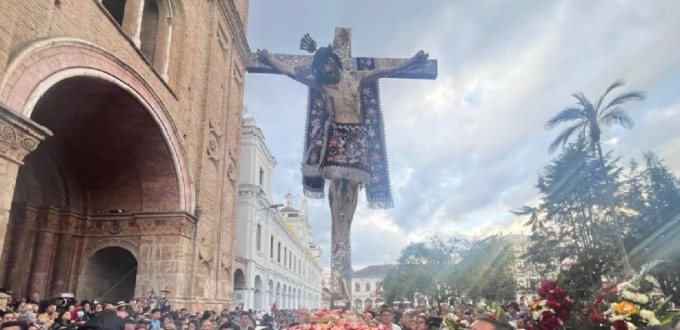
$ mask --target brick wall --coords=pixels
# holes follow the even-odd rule
[[[184,178],[187,198],[186,212],[199,217],[192,238],[146,235],[143,230],[132,235],[138,244],[140,269],[145,269],[145,275],[138,277],[138,292],[166,280],[178,295],[177,299],[189,305],[228,304],[231,298],[236,217],[238,170],[241,134],[246,45],[242,23],[247,21],[248,0],[219,1],[158,0],[158,31],[154,37],[153,27],[142,21],[140,32],[141,44],[154,46],[137,48],[134,39],[135,24],[125,20],[121,28],[96,0],[27,0],[23,1],[0,1],[0,102],[11,104],[12,110],[22,113],[30,102],[38,84],[54,74],[74,67],[83,66],[109,73],[137,92],[161,118],[162,129],[169,135],[181,166],[186,173]],[[59,288],[74,289],[80,265],[71,264],[68,278],[58,278],[46,272],[38,272],[35,276],[46,276]],[[79,253],[89,240],[85,237],[75,241],[54,239],[50,247],[70,249]],[[30,55],[38,40],[55,39],[53,46],[39,49],[41,56]],[[1,181],[15,182],[17,170],[0,169]],[[202,278],[202,300],[197,300],[193,275]],[[128,19],[135,18],[135,13],[130,4],[142,0],[127,0],[126,15]],[[11,192],[2,190],[0,200],[12,200]],[[71,44],[64,42],[64,38],[79,40]],[[167,66],[168,78],[162,77]],[[172,26],[171,40],[167,29]],[[88,43],[87,47],[75,46]]]

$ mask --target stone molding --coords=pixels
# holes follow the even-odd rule
[[[29,204],[24,204],[23,209],[40,214],[37,218],[31,221],[24,221],[19,224],[10,222],[10,226],[35,231],[44,231],[56,233],[63,233],[81,237],[124,237],[177,235],[192,238],[196,223],[196,219],[187,212],[144,212],[129,214],[113,215],[88,215],[77,212],[60,210],[53,207],[38,208]],[[15,204],[13,208],[20,206]]]
[[[4,104],[0,103],[0,157],[4,158],[18,165],[23,165],[23,160],[25,156],[37,149],[39,143],[44,139],[52,134],[50,130],[15,112],[7,108]]]

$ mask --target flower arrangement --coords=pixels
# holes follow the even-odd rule
[[[532,314],[533,318],[537,323],[538,329],[545,330],[549,330],[562,329],[565,322],[571,317],[572,301],[567,298],[567,290],[558,286],[556,281],[543,281],[536,293],[541,298],[536,300],[532,306]]]
[[[449,330],[456,330],[469,329],[470,327],[470,323],[466,320],[457,316],[452,313],[448,313],[444,319],[444,323]]]
[[[621,283],[604,283],[594,302],[590,304],[581,312],[581,320],[588,320],[605,328],[616,330],[634,330],[640,327],[668,324],[673,317],[678,314],[668,312],[668,298],[663,302],[655,301],[654,296],[663,297],[659,283],[653,276],[647,274],[659,261],[643,266],[643,271],[629,280]]]
[[[344,310],[336,311],[330,311],[327,309],[323,309],[323,310],[312,315],[309,319],[310,323],[302,324],[296,326],[288,329],[299,330],[382,330],[382,324],[378,324],[373,320],[371,315],[367,313],[352,312],[348,312]]]

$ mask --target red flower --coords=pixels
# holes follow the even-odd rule
[[[606,321],[602,314],[596,312],[590,316],[590,320],[596,323],[605,323]]]
[[[616,320],[618,321],[614,321],[612,325],[613,326],[615,330],[628,330],[628,326],[627,325],[624,321],[620,320]]]
[[[571,315],[571,311],[568,309],[561,309],[559,312],[558,317],[563,321],[564,321],[568,320]]]
[[[553,330],[559,327],[560,326],[560,322],[559,319],[555,318],[551,318],[551,319],[544,320],[540,325],[541,330]]]
[[[560,309],[560,303],[553,299],[551,299],[547,301],[547,303],[548,307],[556,311]]]
[[[552,312],[548,310],[544,310],[541,315],[544,320],[546,319],[550,319],[554,318],[554,316]]]
[[[566,299],[561,303],[562,307],[562,308],[569,309],[571,309],[573,304],[571,300]]]
[[[555,299],[563,299],[566,295],[566,289],[556,288],[552,290],[552,298]]]

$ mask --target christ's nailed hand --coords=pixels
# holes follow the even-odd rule
[[[269,64],[271,55],[270,54],[266,49],[261,49],[263,50],[258,49],[257,52],[257,53],[259,60],[266,64]]]

